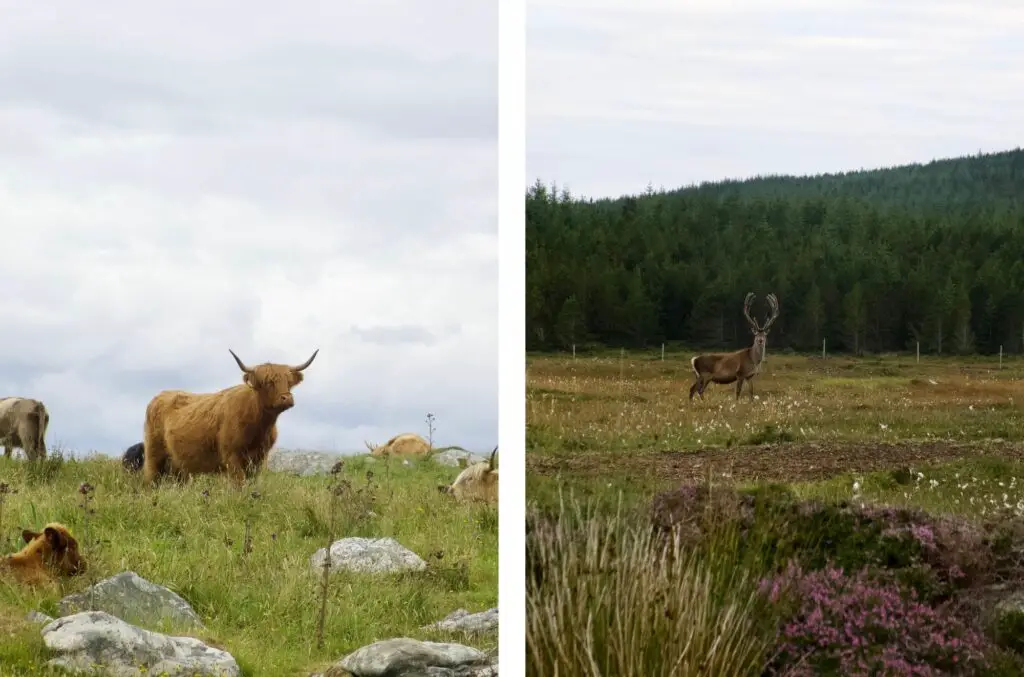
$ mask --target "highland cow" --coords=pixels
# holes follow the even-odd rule
[[[463,469],[450,487],[444,487],[445,492],[450,494],[460,501],[478,501],[496,504],[498,500],[498,469],[494,467],[495,457],[498,448],[496,446],[490,456],[489,460],[476,463]]]
[[[243,374],[243,383],[214,393],[197,394],[179,390],[162,391],[153,398],[147,407],[144,431],[144,453],[143,476],[146,484],[153,484],[166,472],[185,480],[193,474],[226,472],[240,485],[258,473],[277,438],[277,417],[295,405],[291,389],[303,381],[303,371],[313,362],[318,350],[303,364],[297,366],[269,363],[248,367],[229,349]]]
[[[52,581],[58,576],[75,576],[83,573],[87,567],[85,561],[80,555],[77,542],[71,535],[67,527],[59,523],[48,523],[41,533],[23,530],[22,537],[26,544],[21,551],[0,558],[0,575],[9,573],[14,579],[23,584],[30,585],[44,584]]]
[[[49,421],[49,415],[44,404],[40,401],[34,399],[17,397],[0,398],[0,440],[4,447],[4,455],[10,458],[15,447],[21,447],[30,461],[44,459],[46,454],[45,436]]]
[[[382,445],[374,445],[369,442],[364,442],[373,457],[400,456],[424,456],[430,453],[431,447],[427,440],[415,433],[403,433],[393,437]]]

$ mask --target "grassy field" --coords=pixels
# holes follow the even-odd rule
[[[208,628],[198,637],[231,652],[247,675],[306,675],[373,641],[399,636],[437,640],[438,635],[418,629],[461,607],[476,612],[498,604],[498,543],[496,507],[456,505],[435,487],[452,481],[458,470],[427,462],[405,466],[399,463],[369,462],[365,456],[348,459],[341,475],[352,487],[336,500],[332,528],[328,477],[301,478],[264,471],[251,491],[239,492],[220,477],[205,476],[187,484],[146,490],[115,461],[105,458],[61,461],[52,454],[44,467],[30,471],[25,461],[0,459],[0,480],[10,488],[0,511],[0,552],[20,549],[20,528],[40,528],[46,521],[64,521],[78,539],[91,567],[87,575],[72,579],[63,589],[32,592],[0,582],[0,674],[39,674],[47,654],[38,629],[22,619],[33,608],[54,616],[60,597],[126,569],[175,591],[193,606]],[[390,536],[420,555],[429,565],[425,572],[380,576],[332,573],[323,650],[315,648],[320,578],[309,571],[309,556],[329,543],[333,536]],[[95,487],[87,518],[79,488],[84,481]],[[455,639],[485,650],[496,647],[496,636],[473,640]],[[251,524],[251,552],[243,553],[247,519]]]
[[[694,379],[689,360],[693,353],[669,354],[663,362],[656,354],[626,354],[624,360],[618,356],[578,357],[533,357],[527,361],[527,401],[528,447],[532,453],[563,454],[681,450],[776,441],[884,441],[939,438],[959,440],[985,438],[1020,439],[1024,434],[1024,419],[1009,414],[1021,413],[1024,402],[1024,360],[1004,358],[1003,369],[997,369],[997,358],[923,358],[918,364],[913,356],[821,359],[814,357],[769,354],[759,376],[753,380],[755,399],[751,402],[746,390],[738,403],[733,386],[709,385],[703,401],[688,402],[688,390]]]
[[[809,473],[814,480],[863,464],[865,470],[954,458],[995,448],[998,455],[1014,454],[1024,434],[1024,360],[1006,357],[1000,370],[997,358],[946,358],[903,356],[821,358],[770,353],[754,385],[754,400],[746,393],[736,402],[733,386],[709,385],[704,401],[687,399],[693,376],[689,363],[692,352],[668,354],[663,362],[657,353],[625,353],[572,358],[568,356],[530,356],[527,365],[527,434],[528,494],[551,496],[554,477],[584,488],[594,486],[631,492],[714,471],[741,480],[783,480]],[[849,463],[835,463],[847,456]]]
[[[963,610],[1023,576],[1017,565],[950,582],[944,576],[959,569],[920,555],[925,552],[969,560],[984,550],[986,562],[1003,561],[987,550],[1006,540],[1001,536],[971,541],[956,539],[984,528],[995,534],[1019,533],[1024,521],[1024,360],[989,358],[842,357],[825,359],[771,353],[755,381],[753,402],[746,391],[737,403],[733,386],[710,385],[703,400],[688,401],[691,354],[624,354],[585,356],[530,356],[527,363],[528,673],[651,675],[690,674],[906,674],[905,659],[945,671],[919,674],[1020,675],[1024,669],[1021,647],[1006,645],[981,612]],[[758,510],[779,510],[780,518],[744,525],[741,511],[713,517],[703,539],[652,536],[655,494],[685,486],[765,495]],[[764,600],[762,581],[783,580],[789,557],[779,547],[803,542],[800,558],[818,562],[834,556],[847,571],[803,570],[788,583],[814,590],[800,613]],[[894,519],[891,509],[921,510],[911,531],[927,539],[954,524],[939,547],[878,535],[861,544],[849,522],[855,509],[868,511],[870,523]],[[893,568],[871,553],[874,542],[895,549],[908,568]],[[864,626],[860,610],[871,607],[889,599],[888,620]],[[852,632],[861,643],[856,651],[828,644],[829,632]],[[853,575],[864,565],[889,582],[876,589]],[[918,608],[909,589],[923,595],[940,587],[944,593]],[[791,526],[797,514],[811,515],[807,535]],[[945,638],[927,650],[919,639],[924,636]],[[783,653],[812,650],[797,661]],[[895,522],[879,534],[903,533]],[[820,619],[814,627],[800,624],[808,616]],[[871,658],[876,643],[888,653]]]

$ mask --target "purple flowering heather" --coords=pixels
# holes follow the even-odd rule
[[[784,572],[761,582],[761,591],[774,603],[793,605],[793,613],[779,628],[775,673],[792,677],[835,672],[844,675],[914,675],[927,676],[961,672],[980,665],[988,645],[983,637],[954,616],[921,603],[913,590],[905,594],[896,583],[875,579],[866,569],[852,576],[833,566],[805,573],[798,564],[791,561]]]

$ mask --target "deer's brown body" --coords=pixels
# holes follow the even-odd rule
[[[774,294],[769,294],[767,298],[771,311],[762,328],[749,314],[749,305],[754,296],[752,292],[747,294],[744,304],[744,313],[754,337],[753,345],[740,350],[729,352],[701,354],[692,358],[691,363],[696,379],[689,392],[690,400],[697,393],[703,400],[703,392],[708,383],[730,384],[736,382],[736,399],[739,399],[744,383],[749,383],[749,394],[753,400],[753,379],[759,372],[765,353],[765,344],[769,328],[778,316],[779,312],[778,301]]]

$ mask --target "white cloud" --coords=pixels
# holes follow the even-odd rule
[[[38,397],[51,410],[50,443],[114,453],[141,439],[145,404],[162,388],[212,391],[241,382],[228,347],[248,362],[303,362],[316,347],[321,351],[296,392],[296,407],[281,418],[279,446],[358,451],[366,438],[382,440],[404,430],[426,432],[426,412],[437,415],[437,442],[488,450],[497,436],[497,141],[496,8],[489,3],[391,1],[366,5],[239,3],[109,3],[89,9],[68,1],[5,10],[0,30],[0,223],[3,227],[0,308],[5,324],[5,346],[0,358],[0,394]]]
[[[1019,144],[1017,117],[1024,103],[1024,50],[1018,37],[1024,29],[1024,8],[1009,0],[975,3],[946,0],[923,5],[919,2],[858,2],[812,3],[807,0],[675,3],[664,0],[553,1],[528,2],[527,57],[527,183],[539,177],[591,197],[642,191],[648,183],[671,188],[694,182],[769,173],[813,173],[899,164],[984,151],[1006,150]]]

